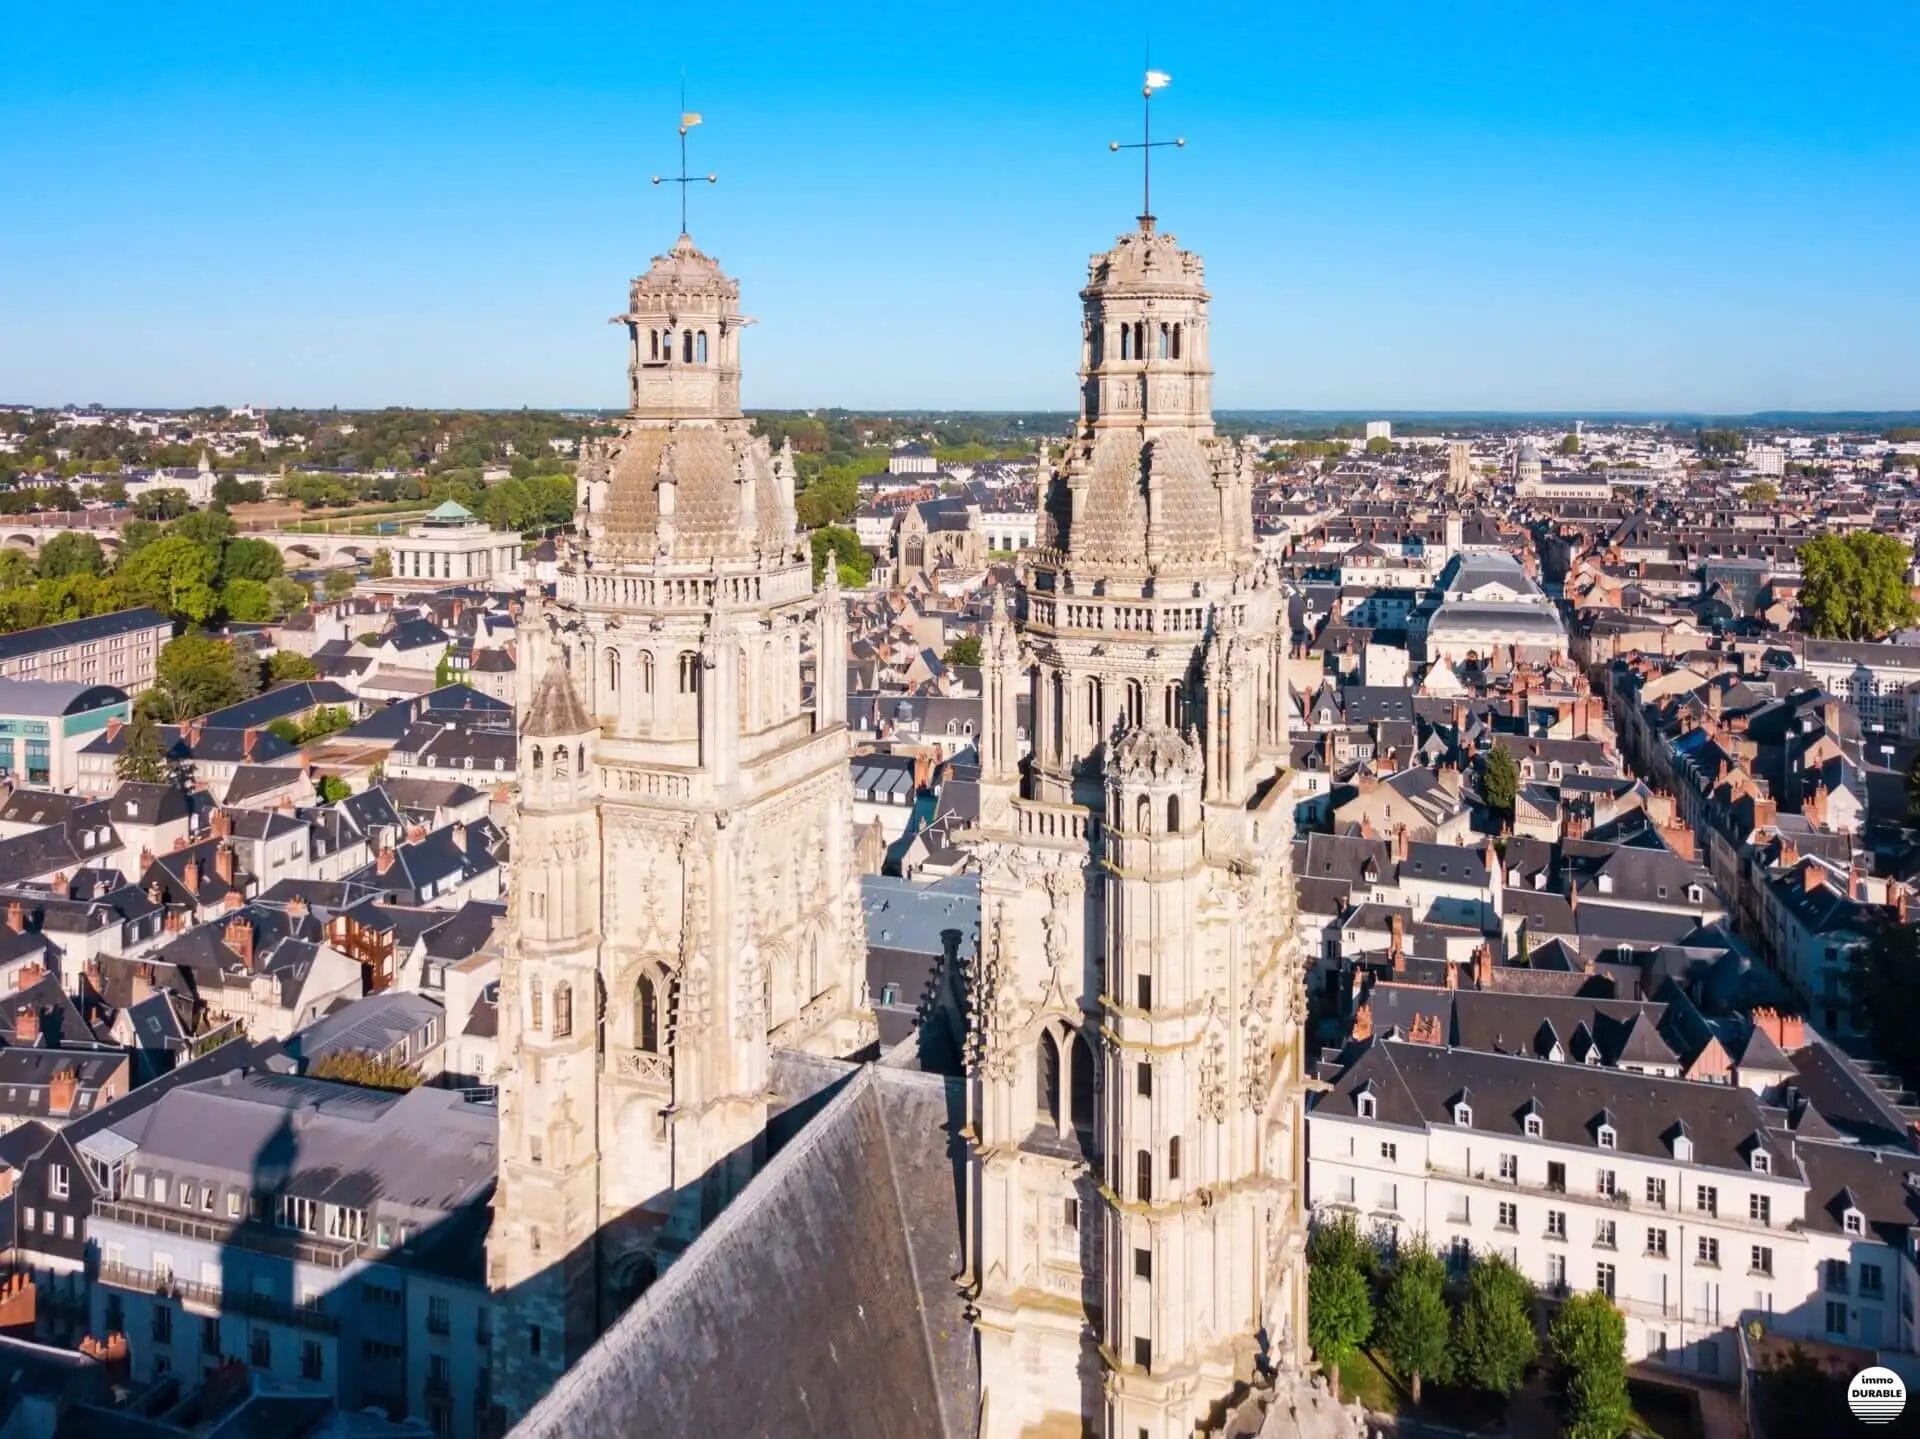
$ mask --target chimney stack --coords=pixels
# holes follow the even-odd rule
[[[451,828],[451,838],[454,845],[457,849],[464,853],[467,848],[468,833],[466,823],[457,821]]]
[[[379,852],[376,862],[376,875],[385,875],[393,866],[395,857],[392,848],[383,847]]]
[[[15,974],[15,990],[23,990],[30,988],[44,978],[47,971],[43,965],[36,961],[23,965]]]
[[[109,717],[106,730],[106,738],[109,743],[114,742],[125,727],[124,721],[118,716]]]
[[[16,1012],[14,1028],[15,1044],[24,1047],[32,1047],[38,1045],[41,1033],[40,1020],[40,1011],[36,1005],[24,1005]]]
[[[1390,917],[1390,942],[1389,955],[1394,973],[1399,974],[1404,973],[1406,965],[1404,923],[1402,916],[1396,913]]]
[[[48,1085],[48,1100],[50,1114],[67,1115],[73,1112],[78,1090],[77,1072],[72,1067],[63,1067],[50,1078]]]
[[[243,915],[237,915],[226,924],[223,936],[225,945],[237,955],[244,967],[252,970],[254,954],[254,933],[252,923]]]
[[[8,903],[6,914],[6,920],[7,928],[17,934],[25,931],[25,915],[24,906],[20,900],[13,900]]]
[[[210,832],[213,837],[221,839],[228,838],[232,832],[232,822],[230,814],[225,809],[215,809],[211,819]]]
[[[251,762],[258,738],[258,731],[256,727],[249,726],[243,730],[242,745],[242,762]]]
[[[1475,984],[1478,989],[1487,990],[1492,989],[1494,966],[1493,951],[1490,942],[1483,942],[1474,951],[1474,974]]]
[[[231,843],[221,842],[216,846],[214,854],[214,870],[219,879],[228,886],[233,886],[235,882],[235,852]]]
[[[182,870],[182,883],[188,894],[197,899],[201,875],[197,858],[190,857],[185,863]]]

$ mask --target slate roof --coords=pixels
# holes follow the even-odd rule
[[[37,627],[0,636],[0,661],[7,660],[85,641],[92,641],[158,627],[171,628],[171,620],[152,608],[140,607],[92,617]]]
[[[610,1439],[675,1433],[725,1435],[730,1439],[784,1439],[797,1434],[955,1439],[974,1434],[979,1399],[971,1330],[952,1277],[962,1265],[958,1201],[960,1095],[957,1082],[868,1064],[853,1075],[683,1255],[561,1380],[515,1431],[528,1439]]]

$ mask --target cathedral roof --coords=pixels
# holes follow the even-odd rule
[[[556,648],[534,695],[521,731],[526,736],[573,736],[588,733],[596,727],[588,717],[574,687],[561,650]]]
[[[791,503],[792,477],[774,456],[766,439],[753,436],[744,420],[707,424],[663,424],[629,421],[601,455],[607,481],[604,533],[611,548],[650,560],[664,551],[668,558],[693,560],[736,558],[789,549],[795,541]],[[665,485],[673,487],[670,513],[662,505]]]
[[[738,285],[722,271],[717,261],[699,249],[688,234],[682,233],[670,251],[653,258],[647,271],[633,282],[636,301],[643,296],[668,298],[717,295],[737,299]]]
[[[1145,565],[1151,556],[1162,564],[1191,565],[1236,555],[1244,546],[1244,537],[1223,527],[1223,507],[1214,467],[1233,464],[1234,457],[1222,442],[1172,429],[1143,440],[1139,431],[1112,429],[1098,432],[1087,449],[1070,452],[1065,468],[1084,467],[1086,495],[1078,519],[1071,524],[1066,546],[1076,560],[1098,564]]]
[[[697,1240],[525,1418],[515,1433],[533,1439],[609,1439],[669,1433],[728,1435],[735,1439],[811,1434],[860,1436],[909,1435],[951,1439],[972,1435],[978,1396],[971,1330],[953,1276],[962,1266],[952,1115],[957,1081],[869,1064],[857,1071]]]

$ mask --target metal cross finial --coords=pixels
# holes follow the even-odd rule
[[[689,175],[687,171],[687,137],[690,129],[702,123],[702,114],[685,110],[685,87],[682,83],[682,110],[678,130],[680,150],[680,175],[664,177],[657,175],[652,177],[652,184],[673,183],[680,187],[680,233],[684,236],[688,233],[687,210],[687,189],[690,185],[703,182],[711,184],[717,183],[717,174],[710,173],[704,176]]]
[[[1170,84],[1170,75],[1153,69],[1149,66],[1145,72],[1143,87],[1143,139],[1139,142],[1110,142],[1110,151],[1116,152],[1128,149],[1138,149],[1142,152],[1143,170],[1143,204],[1140,218],[1143,228],[1150,229],[1153,221],[1151,202],[1151,153],[1153,149],[1166,147],[1181,148],[1185,143],[1184,137],[1169,140],[1153,141],[1151,133],[1151,99],[1154,92]]]

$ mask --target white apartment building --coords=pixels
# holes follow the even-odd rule
[[[1386,1038],[1364,1046],[1308,1113],[1308,1203],[1316,1217],[1349,1212],[1364,1231],[1395,1241],[1421,1234],[1456,1268],[1488,1250],[1504,1254],[1549,1297],[1599,1288],[1625,1315],[1628,1358],[1669,1364],[1708,1377],[1734,1375],[1738,1361],[1735,1326],[1756,1319],[1770,1333],[1911,1354],[1914,1349],[1915,1242],[1920,1156],[1794,1137],[1785,1114],[1744,1088]]]

